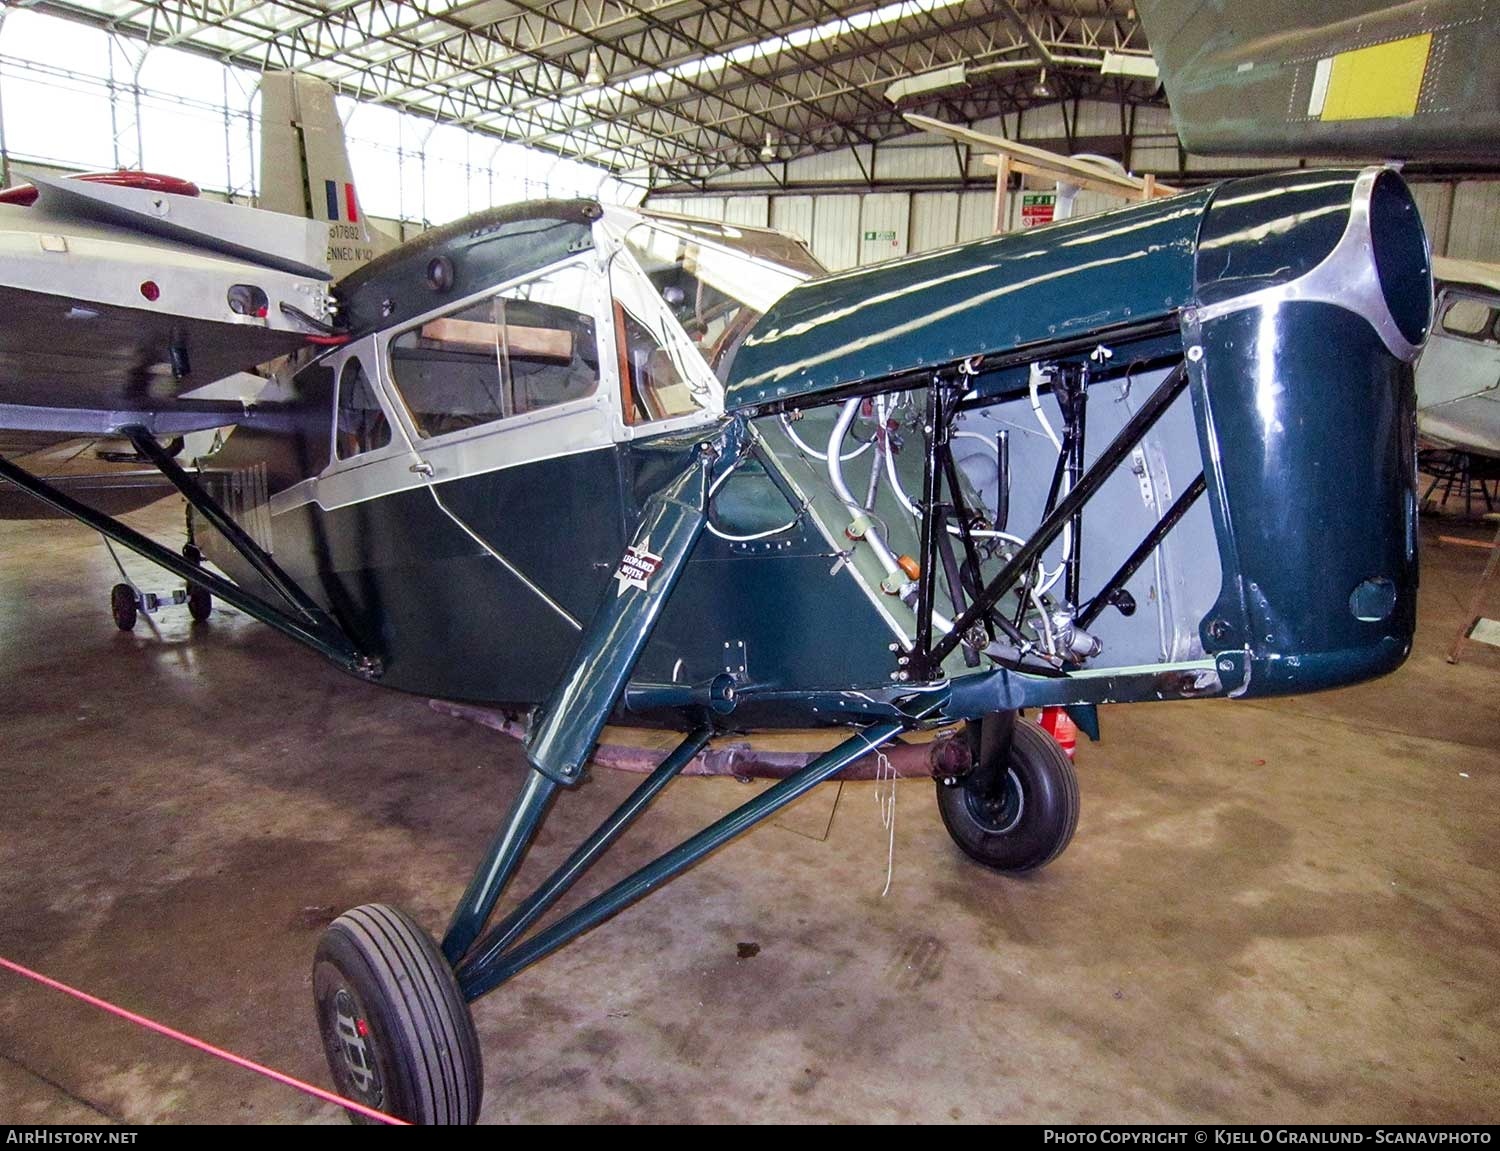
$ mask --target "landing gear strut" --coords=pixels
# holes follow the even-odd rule
[[[339,1090],[355,1100],[412,1122],[474,1122],[478,1108],[478,1091],[463,1096],[472,1106],[436,1110],[436,1067],[448,1081],[479,1072],[478,1048],[468,1049],[474,1029],[461,1000],[474,1001],[639,900],[719,848],[921,720],[930,705],[917,704],[907,722],[875,722],[650,863],[543,928],[527,934],[709,740],[712,730],[707,724],[691,733],[551,875],[485,932],[486,923],[539,826],[559,785],[533,770],[459,904],[439,951],[405,914],[373,904],[336,919],[320,943],[314,976],[320,1026],[330,1069]],[[402,947],[389,946],[381,955],[353,930],[378,913],[405,925]],[[456,1015],[446,994],[450,983],[460,997]],[[428,988],[424,998],[413,999],[412,988]],[[372,939],[374,928],[360,927]]]

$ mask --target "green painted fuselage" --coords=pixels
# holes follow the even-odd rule
[[[284,401],[285,431],[230,437],[227,467],[271,459],[269,516],[276,560],[330,609],[401,691],[521,709],[540,703],[572,668],[583,627],[618,587],[617,570],[645,501],[697,448],[731,431],[756,449],[713,495],[709,520],[636,668],[616,718],[669,724],[708,704],[716,681],[737,687],[730,726],[838,724],[890,713],[915,690],[942,690],[947,718],[1025,706],[1308,691],[1356,681],[1397,668],[1411,647],[1417,582],[1410,349],[1424,337],[1430,296],[1425,242],[1409,196],[1395,175],[1343,170],[1257,178],[808,282],[791,290],[751,327],[727,374],[725,409],[657,437],[642,428],[532,459],[520,438],[514,461],[342,501],[320,499],[334,404],[332,379],[306,369]],[[895,467],[907,492],[920,491],[925,451],[921,414],[932,374],[963,369],[976,445],[1005,426],[1020,444],[1008,483],[1017,510],[1008,530],[1024,538],[1037,525],[1054,463],[1036,429],[1029,389],[1033,364],[1087,367],[1092,423],[1084,460],[1089,463],[1172,363],[1183,361],[1190,381],[1156,438],[1100,492],[1122,511],[1083,515],[1084,599],[1123,561],[1166,502],[1139,504],[1148,481],[1180,491],[1201,468],[1208,488],[1170,569],[1148,567],[1131,583],[1143,610],[1109,626],[1170,629],[1153,601],[1170,593],[1193,617],[1186,637],[1145,659],[1127,642],[1047,676],[951,654],[929,685],[897,678],[916,623],[910,602],[881,588],[883,572],[819,461],[791,440],[780,417],[794,412],[803,442],[821,448],[843,403],[881,393],[901,404]],[[408,320],[435,305],[422,278],[436,256],[450,260],[460,296],[591,249],[592,205],[501,210],[399,250],[344,287],[358,337]],[[895,554],[918,555],[919,524],[895,499],[887,479],[870,509]],[[243,581],[255,578],[210,539],[210,556]],[[1359,280],[1342,299],[1328,285],[1330,271]],[[935,607],[949,618],[960,608],[940,586]],[[870,435],[880,413],[866,402],[858,423]],[[995,512],[982,475],[964,481]],[[850,475],[862,498],[868,470],[851,460]],[[990,554],[981,573],[988,579],[1005,556]]]

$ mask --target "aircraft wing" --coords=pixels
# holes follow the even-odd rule
[[[244,407],[234,400],[194,401],[184,393],[304,347],[329,314],[324,224],[232,205],[130,188],[36,178],[40,197],[32,207],[0,206],[0,429],[105,434],[128,421],[159,425],[162,433],[232,423]]]
[[[1133,198],[1148,194],[1148,182],[1143,178],[1121,173],[1083,159],[1069,157],[915,113],[907,113],[904,117],[910,124],[924,131],[940,134],[981,150],[995,152],[1010,158],[1016,170]],[[1155,195],[1174,195],[1179,189],[1152,180],[1149,185]]]
[[[103,457],[132,450],[124,440],[30,432],[0,431],[0,456],[47,480],[49,484],[107,514],[119,516],[174,493],[175,489],[159,470],[141,462],[131,463]],[[0,479],[0,520],[58,518],[62,513]]]
[[[1432,0],[1386,4],[1369,0],[1260,0],[1253,4],[1220,0],[1139,0],[1137,7],[1169,97],[1178,133],[1188,150],[1209,154],[1315,155],[1384,158],[1491,158],[1500,144],[1500,25],[1486,0]]]

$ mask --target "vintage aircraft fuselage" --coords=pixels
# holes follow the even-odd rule
[[[801,244],[770,231],[560,201],[498,209],[423,235],[336,284],[332,319],[321,279],[299,274],[288,288],[319,307],[270,307],[264,256],[243,245],[233,261],[182,255],[195,274],[160,294],[133,274],[157,248],[130,243],[122,263],[68,258],[73,242],[23,222],[11,244],[39,261],[39,274],[14,276],[38,323],[11,325],[12,428],[121,436],[190,503],[193,537],[179,555],[0,455],[0,477],[181,578],[195,620],[220,599],[360,674],[407,691],[526,712],[526,773],[438,943],[409,915],[381,903],[354,908],[328,926],[313,957],[313,993],[334,1087],[365,1119],[474,1122],[483,1092],[479,1038],[465,1007],[904,733],[958,719],[976,721],[928,749],[942,824],[965,854],[1000,873],[1030,872],[1057,859],[1078,828],[1079,788],[1070,760],[1020,709],[1065,704],[1087,726],[1097,702],[1309,692],[1389,672],[1407,656],[1414,628],[1417,568],[1412,367],[1432,310],[1430,258],[1413,199],[1394,172],[1373,168],[1258,177],[835,275],[823,275]],[[847,725],[848,737],[643,866],[556,917],[549,912],[716,734],[760,725]],[[608,719],[680,726],[685,736],[531,894],[495,913],[559,790],[579,783]],[[51,190],[42,197],[89,202],[63,219],[131,238],[136,217],[167,215],[194,250],[225,239],[126,189]],[[246,324],[265,341],[324,344],[271,375],[207,380]],[[116,625],[129,631],[143,597],[127,582],[110,594]],[[69,388],[48,375],[81,348],[85,366]],[[213,210],[260,234],[275,224]],[[126,270],[94,285],[89,270]]]
[[[1040,705],[1301,692],[1350,683],[1397,668],[1411,648],[1417,579],[1411,362],[1430,322],[1431,290],[1427,244],[1410,194],[1393,171],[1348,169],[1265,176],[821,277],[802,248],[771,232],[566,201],[499,208],[423,235],[337,285],[350,338],[269,390],[257,410],[277,415],[239,428],[211,464],[232,474],[238,519],[378,662],[383,684],[428,695],[524,709],[542,701],[573,665],[595,611],[657,576],[651,546],[627,548],[646,499],[709,442],[718,454],[705,530],[660,611],[615,717],[662,723],[707,707],[730,726],[870,722],[922,691],[942,692],[941,719]],[[205,527],[199,537],[209,556],[248,586],[258,577]],[[1031,555],[1016,556],[1081,485],[1089,496]],[[990,611],[972,611],[984,585],[1014,561],[1018,565]],[[941,507],[948,520],[927,532],[921,512]],[[933,412],[947,457],[933,456]]]

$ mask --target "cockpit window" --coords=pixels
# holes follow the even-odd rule
[[[769,262],[758,251],[727,245],[723,236],[713,235],[713,243],[701,243],[677,231],[647,223],[632,228],[625,236],[627,247],[703,358],[722,381],[734,352],[759,316],[791,288],[806,278],[808,273]],[[794,242],[777,236],[785,246]]]
[[[692,413],[706,406],[708,398],[686,376],[681,365],[672,357],[669,344],[659,340],[649,328],[617,302],[616,327],[625,399],[625,422],[632,424],[671,418]]]
[[[671,229],[687,235],[701,237],[704,242],[731,249],[750,257],[778,265],[804,279],[823,275],[826,271],[804,244],[792,236],[770,229],[738,226],[730,223],[684,217],[671,218]]]
[[[390,424],[359,358],[351,357],[344,364],[339,377],[336,437],[337,457],[343,460],[384,447],[391,442]]]
[[[574,264],[423,323],[402,333],[390,344],[391,374],[421,437],[430,438],[592,396],[599,382],[598,348],[587,271]]]

